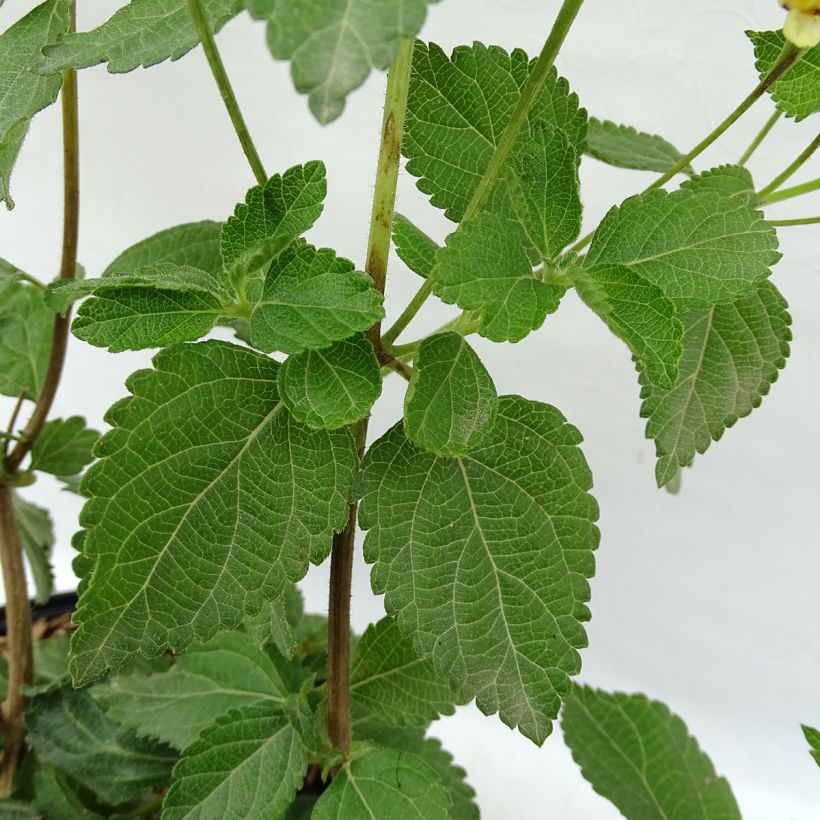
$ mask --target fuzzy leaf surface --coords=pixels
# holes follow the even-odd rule
[[[373,286],[372,280],[366,273],[355,270],[353,263],[329,249],[318,249],[300,240],[284,250],[274,261],[267,272],[261,297],[254,305],[251,317],[251,336],[254,346],[267,352],[278,350],[290,354],[327,347],[334,342],[345,339],[354,333],[366,330],[383,317],[382,296]]]
[[[592,117],[589,121],[585,153],[598,160],[615,167],[664,173],[678,161],[682,155],[674,146],[661,136],[639,131],[632,127],[602,120]],[[683,172],[690,174],[694,171],[688,164]]]
[[[440,246],[404,216],[398,213],[393,216],[393,241],[399,258],[414,272],[423,278],[427,278],[433,268],[435,255]]]
[[[207,641],[217,630],[236,628],[246,614],[252,615],[283,592],[286,582],[303,578],[310,560],[319,561],[328,555],[332,533],[343,528],[357,459],[352,436],[346,431],[312,431],[294,420],[277,397],[278,365],[266,356],[221,341],[171,347],[155,356],[153,369],[138,371],[127,381],[132,396],[113,405],[106,418],[114,428],[97,443],[98,460],[87,472],[81,488],[89,498],[80,520],[87,530],[82,547],[83,558],[95,567],[81,593],[72,643],[72,675],[78,684],[117,668],[137,652],[150,657],[169,649],[181,652],[194,640]]]
[[[643,695],[608,693],[585,686],[577,686],[565,706],[562,721],[564,737],[585,777],[597,792],[612,802],[626,817],[644,820],[740,820],[740,813],[728,782],[717,775],[711,762],[688,731],[685,723],[662,703],[650,700]]]
[[[44,49],[44,56],[38,61],[37,70],[43,74],[52,74],[70,68],[80,69],[106,62],[110,73],[126,73],[140,66],[149,67],[169,59],[177,60],[200,43],[186,0],[131,0],[104,23],[94,30],[65,35],[59,42]],[[216,32],[243,8],[242,0],[203,0],[203,8],[211,30]]]
[[[66,419],[55,419],[45,424],[31,451],[31,469],[48,472],[58,476],[72,476],[78,474],[93,460],[92,449],[99,437],[98,431],[86,427],[85,419],[80,416],[73,416]]]
[[[727,164],[710,169],[683,182],[681,187],[688,190],[709,191],[738,199],[752,206],[756,205],[757,199],[754,182],[751,174],[747,168],[736,165]]]
[[[405,398],[404,431],[410,441],[422,448],[443,456],[455,456],[462,455],[475,447],[493,423],[497,407],[497,394],[492,378],[477,355],[461,335],[452,331],[446,331],[426,338],[421,344],[415,358],[411,379]]]
[[[278,384],[281,397],[294,418],[315,429],[327,428],[332,429],[351,424],[365,417],[381,393],[382,379],[379,364],[370,341],[361,333],[320,350],[309,350],[290,356],[280,368]]]
[[[542,325],[547,315],[556,310],[565,291],[565,287],[537,280],[526,249],[527,242],[522,227],[500,215],[485,212],[463,224],[447,238],[445,247],[436,256],[434,291],[444,301],[467,310],[480,310],[479,333],[492,340],[517,342]]]
[[[66,774],[53,767],[38,765],[34,774],[34,781],[35,805],[44,818],[61,818],[65,820],[103,820],[103,816],[85,806],[78,795],[76,790]]]
[[[625,265],[662,290],[680,311],[707,307],[752,293],[769,274],[771,268],[780,258],[776,233],[759,212],[740,199],[708,191],[680,189],[671,193],[661,190],[629,198],[609,211],[596,230],[586,261],[586,267],[616,264]]]
[[[500,397],[496,421],[478,448],[459,459],[442,458],[418,448],[406,439],[400,425],[393,427],[367,453],[363,467],[360,524],[368,533],[364,547],[366,560],[373,565],[371,580],[374,592],[385,595],[386,611],[398,618],[404,632],[414,635],[417,652],[433,658],[439,671],[450,678],[459,701],[474,697],[485,714],[499,712],[502,720],[539,744],[543,742],[581,664],[577,650],[587,644],[583,621],[588,620],[589,579],[594,569],[593,551],[598,544],[597,504],[589,494],[592,475],[578,446],[582,437],[555,408],[515,396]]]
[[[702,453],[729,428],[759,405],[784,366],[789,353],[791,319],[784,298],[771,283],[765,282],[755,293],[731,303],[689,313],[681,317],[684,329],[683,349],[677,382],[670,390],[649,384],[643,376],[641,415],[647,419],[646,435],[655,442],[657,458],[656,475],[658,486],[664,486],[674,478],[679,468],[690,465],[697,453]]]
[[[293,658],[297,645],[295,630],[302,621],[304,613],[304,602],[301,592],[295,584],[289,584],[281,595],[264,605],[256,615],[245,618],[244,629],[250,640],[257,646],[263,647],[272,643],[285,658]]]
[[[39,604],[45,604],[54,593],[54,576],[50,560],[55,541],[51,517],[47,510],[22,498],[18,493],[14,492],[13,497],[14,512],[21,543],[35,588],[34,601]]]

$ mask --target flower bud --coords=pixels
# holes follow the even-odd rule
[[[791,43],[799,48],[809,48],[820,44],[820,0],[781,0],[781,5],[789,11],[783,31],[784,35]]]

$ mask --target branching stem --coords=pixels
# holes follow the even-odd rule
[[[761,197],[761,204],[771,204],[789,199],[818,190],[820,190],[820,178],[819,178],[787,188],[779,190],[765,197]]]
[[[744,166],[762,143],[782,116],[782,111],[777,110],[766,122],[750,144],[739,160],[737,165]]]
[[[799,155],[795,160],[791,163],[770,183],[759,192],[759,196],[763,202],[773,202],[772,195],[781,188],[781,187],[814,153],[820,146],[820,132]]]

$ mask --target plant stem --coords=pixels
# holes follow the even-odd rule
[[[486,169],[475,190],[462,218],[462,222],[476,217],[484,207],[502,172],[522,128],[527,121],[530,110],[542,90],[557,56],[582,5],[584,0],[564,0],[550,32],[534,66],[521,90],[519,99],[511,117],[500,137]],[[433,291],[434,274],[431,272],[398,320],[383,336],[388,345],[393,342],[407,326]]]
[[[759,192],[759,195],[762,200],[771,202],[770,195],[779,189],[814,153],[820,146],[820,132],[789,166],[788,166],[768,185]]]
[[[782,111],[777,110],[766,122],[750,144],[739,160],[737,165],[744,166],[755,152],[768,135],[774,126],[782,116]]]
[[[815,224],[820,223],[820,216],[815,216],[813,217],[805,217],[792,219],[776,220],[768,220],[769,224],[775,226],[793,226]]]
[[[18,436],[14,434],[14,429],[25,398],[28,392],[28,387],[23,387],[19,394],[11,415],[8,426],[6,436],[6,440],[3,446],[3,459],[7,453],[9,440],[22,441],[22,437]]]
[[[785,200],[818,190],[820,189],[820,178],[815,179],[792,187],[779,190],[761,199],[761,204],[770,204]]]
[[[245,121],[227,74],[202,6],[202,0],[188,0],[188,6],[204,50],[208,62],[235,131],[257,181],[260,185],[265,183],[268,178]]]
[[[365,269],[380,292],[384,294],[406,109],[414,38],[402,38],[397,56],[388,73],[381,137]],[[331,743],[346,756],[352,741],[349,686],[350,628],[350,601],[357,512],[358,505],[354,500],[349,507],[347,524],[342,532],[334,535],[331,554],[328,624],[328,672],[327,687],[328,729]],[[376,323],[370,330],[369,335],[381,364],[388,364],[407,377],[407,367],[381,348],[380,323]],[[364,419],[350,428],[355,438],[359,459],[363,457],[367,433],[368,420]]]

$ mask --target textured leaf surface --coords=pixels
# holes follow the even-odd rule
[[[455,698],[448,683],[437,672],[431,659],[418,656],[411,640],[402,635],[394,618],[387,617],[368,627],[356,645],[351,662],[351,696],[354,704],[392,725],[426,726],[441,715],[450,715],[454,713]]]
[[[820,764],[820,731],[806,725],[802,725],[802,729],[807,742],[809,743],[810,749],[810,753],[817,763]]]
[[[375,818],[401,818],[405,820],[447,820],[452,800],[438,778],[434,769],[414,754],[385,748],[371,748],[342,767],[327,790],[322,794],[311,816],[312,820],[371,820]]]
[[[100,440],[95,453],[101,457],[87,472],[81,489],[90,497],[80,519],[86,530],[82,556],[95,564],[74,619],[79,626],[72,638],[72,676],[81,683],[120,666],[135,652],[156,656],[169,647],[178,653],[194,640],[207,641],[218,629],[235,628],[245,615],[258,612],[263,602],[281,595],[287,581],[300,580],[310,559],[321,560],[329,550],[332,533],[344,527],[356,459],[354,443],[348,431],[312,431],[295,422],[278,399],[276,384],[279,366],[267,357],[227,343],[213,341],[171,348],[155,356],[153,369],[136,372],[127,382],[133,396],[116,403],[106,416],[113,429]]]
[[[598,544],[597,505],[588,493],[592,477],[579,447],[581,436],[555,408],[513,396],[501,397],[495,424],[478,448],[460,459],[443,459],[413,446],[397,424],[371,448],[364,460],[360,525],[368,531],[364,558],[374,565],[371,578],[374,592],[385,593],[386,610],[398,618],[405,632],[414,634],[417,651],[433,657],[439,670],[450,677],[460,700],[474,697],[484,713],[499,712],[502,720],[538,743],[542,743],[581,663],[577,650],[587,643],[582,621],[588,620],[588,581],[594,570],[593,551]]]
[[[820,110],[820,44],[803,53],[783,76],[778,79],[769,89],[778,108],[788,116],[794,117],[799,121]],[[785,39],[782,31],[765,31],[759,32],[747,31],[754,46],[757,69],[762,79],[769,72],[776,62],[785,43]]]
[[[0,36],[0,137],[0,200],[10,209],[14,204],[9,192],[10,175],[31,120],[36,113],[54,102],[61,86],[61,77],[42,77],[30,71],[39,57],[41,49],[66,31],[68,26],[69,0],[48,0],[32,10]]]
[[[704,453],[711,443],[720,439],[726,429],[758,406],[783,367],[789,352],[791,318],[784,299],[771,283],[766,282],[753,294],[729,304],[689,313],[682,317],[684,329],[683,350],[677,383],[671,390],[644,383],[641,416],[648,418],[646,435],[655,441],[657,457],[656,476],[659,486],[665,486],[675,475],[679,467],[691,465],[696,453]]]
[[[281,595],[264,605],[256,615],[245,618],[244,629],[252,643],[262,647],[273,644],[284,658],[292,658],[297,647],[296,636],[294,630],[300,623],[304,614],[304,604],[301,592],[294,584],[289,584]]]
[[[770,267],[780,259],[776,234],[760,213],[738,198],[706,191],[682,189],[671,193],[660,190],[630,198],[609,211],[597,229],[585,262],[588,267],[613,264],[625,265],[659,288],[683,311],[706,307],[751,293],[770,273]]]
[[[366,273],[355,270],[352,262],[338,256],[331,249],[318,249],[301,240],[285,250],[275,259],[267,273],[261,298],[254,306],[251,318],[251,334],[254,346],[267,352],[276,350],[290,354],[326,347],[359,331],[364,331],[383,317],[382,296],[373,286],[372,280]]]
[[[405,217],[400,214],[395,214],[393,222],[393,241],[399,258],[414,272],[423,278],[427,278],[433,268],[435,254],[440,249],[439,245]]]
[[[578,685],[565,705],[562,721],[563,735],[584,775],[598,793],[610,800],[626,817],[644,820],[740,820],[740,813],[727,781],[717,775],[709,758],[703,753],[683,722],[663,704],[640,695],[612,694]]]
[[[465,223],[446,239],[446,246],[436,256],[434,291],[446,302],[468,310],[480,310],[479,333],[494,341],[518,341],[542,325],[547,314],[555,311],[565,291],[564,287],[543,282],[536,278],[526,250],[526,238],[518,225],[502,216],[485,212]]]
[[[586,304],[602,318],[615,335],[622,339],[641,363],[647,378],[650,382],[669,388],[675,384],[682,351],[683,328],[674,305],[657,286],[653,285],[629,268],[615,265],[579,271],[574,278],[577,292]]]
[[[264,704],[282,706],[290,691],[268,653],[253,644],[246,634],[238,632],[221,632],[205,644],[194,646],[180,655],[168,670],[151,674],[138,673],[116,676],[94,688],[94,695],[104,706],[111,719],[139,734],[157,738],[178,749],[186,748],[208,726],[217,718],[236,708]]]
[[[282,399],[295,418],[313,428],[338,428],[352,423],[365,417],[381,393],[382,383],[380,368],[370,340],[359,334],[320,350],[310,350],[290,356],[280,368],[278,384]]]
[[[84,805],[66,774],[50,766],[46,767],[39,765],[34,774],[34,792],[36,796],[35,803],[44,818],[62,818],[62,820],[103,820],[103,815],[92,811]]]
[[[31,468],[37,470],[51,473],[58,476],[72,476],[81,472],[93,459],[92,449],[99,436],[97,431],[87,427],[84,417],[73,416],[67,419],[55,419],[45,424],[31,451]]]
[[[651,171],[662,173],[666,171],[680,159],[682,155],[674,146],[661,136],[639,131],[630,126],[617,124],[610,121],[603,121],[590,117],[585,152],[590,156],[610,165],[627,169]],[[692,166],[687,165],[684,173],[692,173]]]
[[[26,717],[28,731],[27,740],[40,759],[64,771],[70,772],[73,778],[111,803],[116,804],[139,796],[145,791],[161,787],[169,782],[175,755],[168,747],[137,736],[111,722],[88,692],[64,687],[35,697]]]
[[[749,170],[741,166],[728,164],[712,168],[685,181],[681,187],[690,190],[709,191],[738,199],[750,205],[755,205],[757,201],[754,182]]]
[[[295,3],[288,0],[273,0],[268,27],[268,44],[275,58],[290,60],[294,85],[299,92],[309,95],[310,110],[321,124],[329,123],[342,113],[347,95],[364,82],[372,68],[387,69],[396,58],[401,37],[414,37],[421,29],[430,0],[312,0],[308,3]]]
[[[199,40],[186,0],[131,0],[104,23],[92,31],[66,35],[60,42],[46,48],[37,68],[42,73],[49,74],[69,68],[83,68],[106,62],[109,73],[127,73],[140,66],[148,67],[169,59],[176,60],[196,46]],[[212,31],[217,31],[243,8],[242,0],[203,0],[203,8]]]
[[[228,218],[222,230],[221,249],[225,267],[237,278],[262,268],[296,237],[303,233],[315,223],[322,211],[327,189],[325,165],[318,160],[289,168],[284,174],[272,176],[264,185],[255,186],[248,191],[244,202],[237,205],[232,216]]]
[[[55,542],[52,522],[48,510],[27,501],[15,492],[13,496],[13,506],[22,548],[27,561],[35,588],[35,601],[40,604],[46,603],[54,591],[54,577],[50,559]]]
[[[222,717],[185,751],[174,769],[174,782],[163,803],[163,820],[186,820],[210,818],[242,818],[246,820],[268,820],[281,817],[302,784],[308,763],[305,747],[299,732],[275,706],[259,705],[237,709]]]
[[[444,209],[448,219],[460,221],[520,97],[520,91],[529,74],[531,64],[523,51],[516,49],[511,54],[496,46],[487,47],[479,43],[457,47],[449,58],[438,45],[416,45],[409,94],[404,152],[408,159],[407,171],[418,178],[418,189],[431,196],[432,205]],[[546,121],[563,131],[571,144],[580,152],[586,137],[586,112],[579,108],[577,96],[570,92],[567,82],[553,69],[531,111],[528,124],[522,129],[522,139],[525,144],[533,123]],[[501,179],[485,209],[511,216],[506,183]]]
[[[404,429],[408,439],[418,446],[442,456],[461,456],[476,446],[494,421],[497,404],[497,393],[491,377],[479,358],[460,334],[449,331],[429,336],[421,344],[415,358],[410,384],[405,397]]]
[[[36,807],[22,801],[12,800],[0,800],[0,820],[43,820],[42,816]]]

